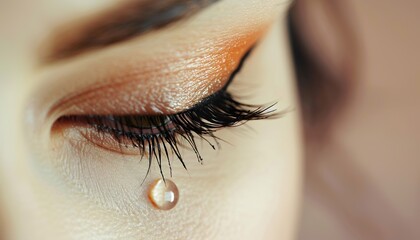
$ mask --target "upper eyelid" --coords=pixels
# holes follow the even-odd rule
[[[215,62],[226,60],[226,62],[237,62],[250,46],[263,36],[270,26],[271,17],[260,21],[253,25],[245,25],[235,17],[230,15],[223,21],[227,24],[215,28],[213,23],[209,21],[213,15],[210,10],[194,17],[194,24],[189,21],[183,27],[173,28],[164,32],[157,32],[150,35],[108,48],[55,64],[47,64],[39,68],[35,81],[40,82],[31,97],[35,102],[28,103],[28,117],[34,120],[34,124],[50,124],[64,114],[75,114],[74,110],[60,108],[52,109],[60,105],[62,101],[99,85],[105,86],[122,80],[133,83],[137,82],[140,76],[145,82],[153,82],[159,78],[174,78],[175,82],[158,83],[163,87],[154,87],[154,89],[163,89],[178,84],[180,80],[186,83],[180,87],[194,90],[192,86],[202,86],[205,91],[209,90],[208,95],[221,86],[214,79]],[[142,105],[134,103],[126,103],[122,110],[114,112],[122,114],[141,113],[135,108]],[[138,93],[133,93],[134,88],[123,90],[111,90],[122,97],[128,93],[133,97],[140,97]],[[95,114],[105,114],[113,112],[99,104],[96,109],[103,112],[91,112]],[[219,79],[224,79],[233,69],[228,67],[224,74],[222,65],[221,72],[217,73]],[[183,76],[174,75],[172,67],[175,63],[181,72],[188,72]],[[197,71],[207,72],[208,76],[205,81],[197,78]],[[176,105],[178,111],[190,106]],[[196,30],[197,26],[201,27],[198,36]],[[83,109],[79,108],[81,114],[86,113]],[[185,38],[189,34],[196,37]],[[193,102],[189,96],[186,100]],[[153,78],[149,80],[149,72]],[[238,5],[237,12],[242,8]],[[204,64],[200,60],[207,60]],[[121,103],[117,108],[121,109]],[[167,39],[171,40],[169,45]],[[147,76],[143,75],[147,72]]]
[[[159,72],[162,70],[159,61],[154,64],[147,63],[147,59],[133,58],[137,64],[129,63],[124,60],[126,56],[123,53],[119,61],[122,63],[120,67],[113,70],[115,66],[106,67],[106,74],[102,76],[111,79],[121,79],[117,81],[103,81],[107,79],[97,79],[91,78],[83,72],[79,72],[80,67],[74,68],[77,71],[70,75],[67,73],[61,77],[61,81],[76,79],[83,84],[78,87],[79,91],[71,90],[57,101],[50,109],[48,115],[58,110],[60,115],[65,114],[78,114],[72,111],[77,110],[79,114],[84,114],[88,113],[88,109],[84,107],[90,99],[95,101],[96,108],[89,108],[96,110],[90,114],[107,114],[105,113],[124,114],[132,113],[145,114],[146,109],[141,111],[133,109],[141,104],[134,102],[123,104],[120,102],[118,111],[107,108],[107,104],[100,104],[100,100],[106,97],[106,102],[114,102],[115,98],[110,100],[106,95],[112,92],[116,97],[130,96],[145,99],[136,93],[135,85],[142,84],[142,93],[144,97],[149,87],[154,93],[161,92],[159,96],[164,97],[181,97],[180,100],[184,99],[184,103],[176,106],[177,107],[160,105],[160,110],[175,112],[191,107],[201,99],[213,93],[225,85],[227,81],[231,78],[240,61],[258,38],[258,35],[251,35],[241,41],[235,40],[240,43],[233,42],[236,47],[230,50],[219,50],[219,52],[208,52],[210,51],[199,52],[182,60],[170,60],[170,65],[176,64],[180,66],[180,76],[172,71],[168,72]],[[101,62],[93,62],[94,66],[88,67],[93,69],[104,68],[106,65],[102,63],[108,61],[103,57]],[[197,58],[195,62],[198,68],[189,66],[181,61],[189,62]],[[147,72],[147,66],[151,66],[154,70],[150,72],[152,77],[146,77],[150,74],[143,75]],[[181,91],[176,86],[183,86],[187,91]],[[169,78],[176,78],[176,82],[170,81],[165,81]],[[66,109],[72,105],[78,109]],[[58,86],[62,92],[63,84]],[[190,91],[195,92],[196,96],[191,95]],[[167,57],[163,57],[163,61],[168,61]],[[150,82],[154,84],[158,83],[159,85],[149,85]],[[142,104],[143,107],[148,107],[148,104]],[[199,95],[199,91],[203,91],[203,94]],[[168,53],[168,57],[174,54]],[[200,62],[199,58],[206,62]],[[187,100],[185,93],[189,95]],[[200,75],[199,70],[204,72]],[[208,74],[212,74],[210,79]],[[188,101],[190,105],[185,105]],[[138,69],[139,66],[144,70]],[[136,66],[134,69],[130,66]],[[140,76],[143,80],[138,79]]]

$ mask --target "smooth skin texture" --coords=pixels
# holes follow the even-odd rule
[[[112,46],[87,52],[64,61],[44,63],[42,57],[54,29],[87,16],[92,16],[113,5],[115,1],[43,1],[13,0],[0,3],[0,109],[0,189],[1,193],[0,216],[2,239],[224,239],[292,239],[295,234],[299,201],[301,166],[301,132],[298,107],[285,26],[285,18],[290,2],[281,0],[260,1],[254,0],[224,0],[169,28],[163,28]],[[63,97],[77,93],[90,81],[94,85],[104,81],[101,77],[123,70],[124,62],[131,60],[134,65],[160,53],[164,48],[175,61],[177,56],[168,50],[190,48],[191,55],[211,55],[211,44],[235,43],[243,46],[258,41],[258,45],[229,89],[233,93],[244,94],[246,102],[260,104],[278,101],[277,109],[287,111],[282,118],[253,122],[237,128],[221,130],[216,134],[230,144],[223,143],[220,151],[215,152],[204,144],[201,149],[206,164],[200,165],[191,151],[182,151],[189,170],[185,171],[180,164],[174,164],[173,180],[179,188],[181,197],[175,209],[165,212],[155,210],[147,200],[146,188],[153,180],[160,177],[158,169],[154,164],[145,184],[140,185],[148,166],[146,161],[139,161],[139,156],[111,152],[86,141],[73,127],[65,127],[57,131],[53,128],[56,119],[67,112],[63,109],[51,111]],[[172,89],[166,94],[175,94],[170,79],[157,87]],[[156,101],[137,94],[147,105]],[[195,49],[204,38],[210,41],[199,49]],[[185,81],[191,81],[190,87],[194,86],[194,78],[188,75]],[[254,36],[252,40],[243,41],[244,36]],[[128,89],[117,94],[132,94]],[[213,85],[207,78],[204,86]],[[181,107],[186,104],[175,97]],[[109,63],[113,57],[118,64]],[[94,68],[89,64],[94,62],[98,65]],[[164,65],[158,72],[167,70]],[[188,86],[181,91],[189,92]],[[173,41],[172,45],[164,44]]]

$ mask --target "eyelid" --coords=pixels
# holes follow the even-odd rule
[[[102,80],[93,85],[86,86],[84,90],[68,95],[60,100],[51,108],[51,112],[59,110],[61,115],[80,114],[141,114],[146,115],[175,113],[187,109],[223,87],[238,66],[243,56],[255,41],[243,41],[238,44],[236,41],[233,47],[229,41],[226,46],[210,48],[213,51],[205,50],[201,52],[178,51],[171,52],[158,56],[148,55],[143,58],[127,57],[117,64],[115,60],[110,63],[102,64],[107,70],[102,73],[101,70],[92,76]]]

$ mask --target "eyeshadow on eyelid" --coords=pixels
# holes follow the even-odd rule
[[[55,104],[51,111],[57,111],[67,115],[90,114],[140,114],[144,115],[171,114],[185,110],[196,104],[206,97],[221,89],[226,84],[246,53],[255,43],[257,37],[249,37],[238,42],[232,42],[223,48],[210,52],[206,55],[194,55],[188,56],[188,52],[184,53],[185,57],[169,56],[164,59],[136,64],[127,64],[121,63],[115,72],[110,69],[105,76],[105,81],[99,81],[95,84],[77,93],[68,95]]]

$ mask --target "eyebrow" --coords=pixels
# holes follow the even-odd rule
[[[52,38],[51,48],[44,58],[45,62],[52,62],[67,59],[88,51],[101,48],[128,40],[147,32],[165,27],[172,23],[176,22],[189,17],[203,9],[220,0],[133,0],[115,8],[107,11],[78,25],[68,28],[59,29]]]

